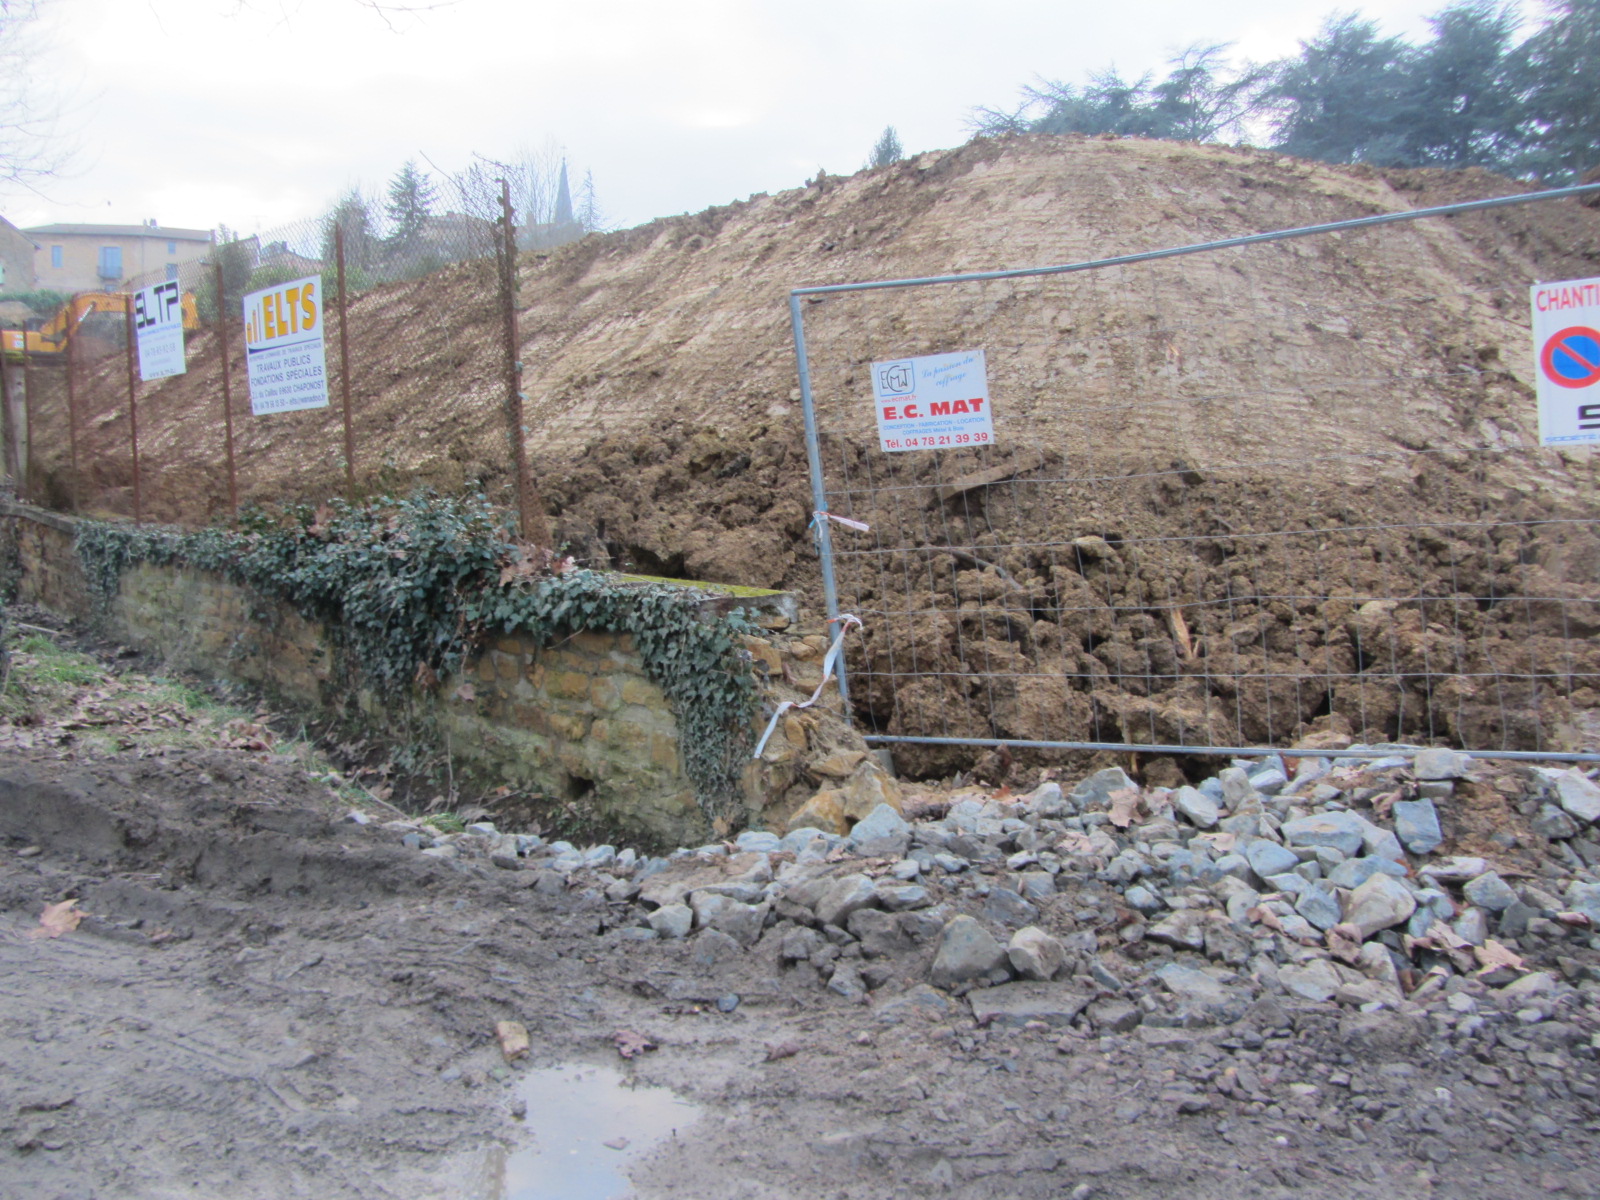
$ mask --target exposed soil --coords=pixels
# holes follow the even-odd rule
[[[501,869],[485,859],[436,860],[399,845],[400,830],[349,823],[327,789],[292,763],[257,750],[131,750],[88,759],[71,747],[13,752],[0,769],[0,1128],[0,1194],[22,1197],[499,1198],[491,1166],[540,1135],[512,1116],[516,1080],[525,1067],[603,1061],[704,1105],[706,1116],[630,1166],[637,1197],[1202,1197],[1496,1197],[1533,1191],[1589,1196],[1598,1190],[1592,1010],[1465,1039],[1411,1011],[1365,1014],[1263,996],[1231,1023],[1119,1036],[1088,1028],[978,1027],[964,1001],[907,990],[926,978],[931,947],[906,947],[881,959],[887,979],[861,1004],[821,988],[813,971],[781,962],[782,921],[746,951],[713,930],[686,941],[640,941],[638,911],[600,893],[607,877]],[[503,1019],[527,1025],[533,1054],[508,1069],[492,1036]],[[35,937],[44,908],[73,897],[87,917],[59,937]],[[1069,929],[1087,894],[1065,890],[1050,903],[1045,923]],[[613,1037],[627,1029],[659,1046],[624,1064]],[[1136,962],[1102,941],[1105,962],[1128,972]]]
[[[1593,455],[1537,449],[1525,288],[1535,280],[1593,275],[1600,260],[1600,211],[1565,201],[1053,278],[827,298],[804,306],[831,509],[869,522],[870,535],[836,531],[842,606],[867,622],[852,659],[856,716],[878,733],[978,737],[1257,745],[1320,727],[1489,748],[1585,747],[1600,699]],[[793,285],[1063,262],[1517,191],[1488,173],[1336,168],[1248,150],[1123,140],[1031,137],[987,142],[582,242],[523,262],[522,291],[531,457],[559,538],[588,563],[820,593],[785,291]],[[483,273],[470,264],[364,295],[351,311],[356,433],[364,486],[478,488],[508,496],[496,322]],[[866,366],[876,359],[981,346],[987,350],[998,440],[993,450],[886,455],[876,450]],[[192,340],[190,374],[151,389],[140,412],[147,513],[161,519],[201,520],[224,506],[218,348],[209,332]],[[243,495],[260,500],[318,498],[340,487],[338,409],[235,422]],[[85,507],[127,512],[129,480],[119,358],[111,355],[83,375]],[[41,386],[42,491],[66,499],[64,400]],[[899,749],[900,768],[920,776],[972,765],[974,750]]]

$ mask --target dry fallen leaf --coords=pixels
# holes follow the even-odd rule
[[[1493,939],[1487,939],[1482,947],[1474,947],[1474,953],[1482,968],[1482,973],[1491,972],[1501,967],[1508,967],[1522,972],[1527,969],[1522,958],[1501,943]]]
[[[1074,831],[1068,831],[1057,844],[1057,851],[1072,854],[1086,854],[1093,850],[1093,842],[1088,835]]]
[[[1326,941],[1329,951],[1338,959],[1352,965],[1359,961],[1361,952],[1361,942],[1358,936],[1351,936],[1355,932],[1347,926],[1336,925],[1326,932]]]
[[[86,914],[77,909],[78,900],[70,899],[46,906],[41,915],[39,927],[30,931],[26,936],[32,939],[45,938],[57,938],[76,929]]]
[[[657,1045],[644,1035],[630,1030],[617,1030],[613,1036],[613,1040],[621,1057],[625,1059],[632,1059],[647,1051],[656,1049]]]
[[[1126,828],[1132,823],[1139,804],[1139,793],[1133,788],[1119,788],[1110,793],[1111,806],[1109,816],[1110,822],[1120,828]]]
[[[1179,609],[1167,609],[1169,626],[1184,661],[1193,662],[1195,657],[1193,641],[1186,621]]]
[[[526,1029],[521,1023],[509,1020],[496,1022],[495,1033],[503,1056],[508,1063],[528,1056],[531,1048],[529,1035]]]
[[[1375,816],[1379,818],[1388,818],[1395,803],[1401,799],[1402,793],[1398,791],[1393,791],[1374,798],[1371,803]]]

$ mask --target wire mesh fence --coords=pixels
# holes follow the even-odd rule
[[[569,214],[554,219],[538,173],[483,159],[407,209],[347,195],[328,214],[240,237],[222,230],[203,256],[122,279],[102,292],[79,293],[60,309],[4,336],[11,375],[26,398],[27,463],[8,464],[24,497],[60,509],[197,524],[228,516],[239,504],[315,502],[334,495],[431,485],[446,491],[478,490],[537,524],[539,512],[525,468],[518,470],[523,428],[517,355],[515,255],[525,250],[553,248],[586,232]],[[266,412],[250,388],[251,331],[245,310],[246,297],[309,279],[305,303],[320,306],[327,405]],[[182,299],[186,370],[148,383],[128,371],[130,312],[136,292],[174,283]]]
[[[1600,699],[1600,509],[1533,432],[1531,390],[1488,344],[1461,344],[1462,328],[1494,329],[1526,341],[1527,294],[1519,289],[1440,290],[1424,225],[1364,233],[1381,278],[1350,273],[1350,255],[1320,256],[1313,242],[1284,243],[1049,277],[995,278],[895,290],[803,290],[794,298],[815,433],[817,508],[867,527],[822,521],[836,602],[865,625],[847,660],[850,701],[870,736],[930,770],[970,763],[972,746],[1010,742],[1036,751],[1096,748],[1212,753],[1287,746],[1305,738],[1445,742],[1477,750],[1558,754],[1593,744],[1588,718]],[[978,348],[986,351],[993,440],[891,451],[872,396],[874,365]],[[1230,317],[1265,288],[1282,317],[1269,328]]]

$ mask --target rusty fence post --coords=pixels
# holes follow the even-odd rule
[[[125,304],[126,355],[131,449],[133,517],[136,523],[142,523],[142,497],[138,433],[138,372],[136,368],[136,331],[131,293]]]
[[[66,341],[64,346],[69,444],[69,506],[76,512],[80,506],[79,460],[77,430],[77,412],[75,390],[76,329],[72,321],[77,309],[77,293],[70,299],[63,335]]]
[[[27,331],[24,325],[22,336],[22,369],[24,421],[27,433],[26,456],[24,479],[18,482],[23,488],[22,494],[29,503],[37,503],[33,463],[34,435],[35,431],[32,386],[31,360],[27,338]]]
[[[355,503],[354,444],[351,421],[351,402],[350,385],[344,237],[342,223],[335,223],[335,240],[339,321],[340,366],[347,501]]]
[[[517,316],[518,295],[514,217],[508,180],[501,179],[502,243],[500,250],[500,285],[505,341],[508,429],[518,505],[519,531],[522,538],[542,547],[549,547],[551,539],[539,495],[531,480],[526,457],[526,434],[520,341]]]
[[[216,315],[221,364],[222,395],[228,492],[231,520],[237,524],[238,502],[233,434],[229,346],[226,329],[228,313],[224,285],[223,265],[219,256],[215,263]]]
[[[22,457],[17,432],[11,385],[11,378],[7,361],[7,334],[11,331],[0,328],[0,440],[4,447],[4,467],[12,477],[14,494],[21,498],[22,492]],[[22,336],[25,343],[25,332]]]

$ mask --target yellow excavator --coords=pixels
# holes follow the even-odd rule
[[[28,357],[48,361],[63,358],[69,337],[90,317],[97,314],[123,314],[132,302],[132,293],[85,292],[76,294],[37,330],[0,330],[0,347],[6,358],[14,361],[21,359],[25,346]],[[197,330],[200,326],[195,298],[193,292],[185,292],[182,297],[183,328],[187,331]]]

